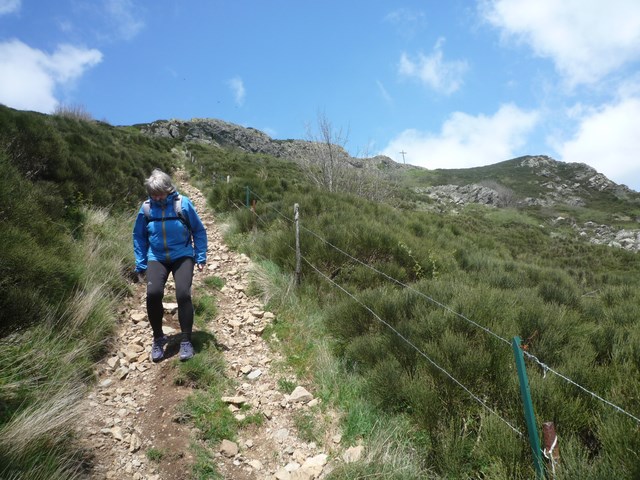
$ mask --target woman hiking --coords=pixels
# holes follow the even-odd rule
[[[194,314],[191,294],[194,266],[201,272],[206,264],[207,244],[207,237],[205,228],[192,203],[188,198],[179,194],[169,175],[156,168],[144,183],[150,199],[145,201],[138,212],[133,231],[133,245],[136,263],[135,269],[140,278],[146,276],[147,290],[146,304],[148,318],[153,331],[153,340],[151,356],[153,362],[158,362],[164,358],[167,339],[163,332],[163,307],[162,303],[166,282],[170,273],[174,276],[181,336],[179,357],[182,362],[194,357],[194,349],[191,342]]]

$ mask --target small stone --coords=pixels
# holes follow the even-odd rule
[[[224,455],[231,458],[238,454],[239,449],[237,444],[224,438],[220,445],[219,451]]]
[[[128,349],[124,351],[125,357],[129,362],[137,361],[139,354],[140,353],[134,350]]]
[[[274,479],[279,480],[290,480],[291,478],[291,473],[286,470],[283,467],[274,474]]]
[[[133,343],[129,344],[126,350],[129,351],[139,353],[144,351],[144,347],[139,343]]]
[[[135,433],[131,435],[129,451],[133,453],[139,450],[141,446],[141,441],[139,437]]]
[[[296,403],[307,403],[311,401],[313,397],[305,388],[301,386],[297,386],[294,390],[289,397],[289,401]]]
[[[351,447],[346,450],[343,455],[343,459],[345,463],[353,463],[358,461],[361,459],[364,449],[363,445],[358,445],[360,446]]]
[[[292,474],[291,480],[309,480],[317,478],[322,472],[327,462],[328,455],[324,454],[320,454],[313,457],[308,458],[304,463],[301,468]]]
[[[176,313],[178,309],[178,304],[176,303],[167,303],[163,302],[162,304],[165,311],[172,314]],[[165,328],[165,332],[166,334],[166,330]]]
[[[341,434],[337,434],[332,437],[332,439],[333,443],[338,444],[340,444],[342,439],[342,435]]]
[[[283,468],[287,471],[291,473],[300,469],[301,465],[299,463],[295,462],[290,462],[292,463],[289,463]]]
[[[122,429],[119,427],[113,427],[110,431],[112,432],[111,433],[116,440],[123,441],[123,436]]]
[[[102,388],[106,388],[110,387],[113,383],[113,379],[108,378],[110,379],[106,379],[101,382],[100,381],[99,387]]]
[[[257,369],[253,371],[248,375],[247,374],[247,378],[251,380],[254,380],[258,378],[262,375],[262,371],[259,369]]]
[[[253,469],[258,471],[262,470],[263,466],[261,462],[258,460],[252,460],[247,463],[253,468]]]

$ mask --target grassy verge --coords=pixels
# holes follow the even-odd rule
[[[251,275],[251,291],[267,300],[267,308],[278,312],[276,321],[265,330],[264,337],[271,339],[274,348],[280,349],[286,354],[288,365],[293,367],[299,377],[312,380],[317,388],[316,395],[322,400],[319,413],[300,413],[294,421],[302,437],[307,441],[320,442],[330,425],[322,419],[327,407],[342,412],[340,421],[343,448],[366,444],[366,454],[359,463],[337,467],[328,478],[334,479],[351,478],[369,478],[416,479],[433,478],[416,453],[416,439],[406,418],[400,416],[386,415],[368,398],[364,379],[348,371],[331,351],[331,344],[324,325],[325,319],[312,288],[295,291],[292,276],[281,273],[273,263],[265,261],[257,265]],[[286,378],[280,378],[279,387],[282,391],[290,392],[296,383]]]
[[[0,478],[63,479],[79,478],[78,463],[79,453],[73,448],[74,424],[78,405],[92,379],[92,366],[104,350],[115,325],[115,311],[119,296],[127,292],[127,286],[121,274],[128,263],[130,231],[128,223],[123,217],[112,217],[102,210],[88,210],[83,213],[85,220],[82,238],[73,242],[69,256],[78,260],[80,281],[75,293],[68,302],[50,307],[47,316],[31,326],[0,339],[0,396],[2,403],[0,410]]]

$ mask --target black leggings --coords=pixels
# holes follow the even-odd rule
[[[163,307],[162,302],[164,295],[165,285],[170,271],[173,275],[175,282],[179,321],[184,340],[190,340],[193,326],[194,310],[191,295],[191,291],[194,267],[194,260],[189,257],[183,257],[169,264],[153,261],[148,262],[147,275],[147,308],[148,318],[152,328],[154,338],[159,338],[163,336],[162,324],[163,318]]]

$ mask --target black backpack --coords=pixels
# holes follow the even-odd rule
[[[191,237],[192,231],[190,226],[188,217],[184,213],[182,210],[182,196],[177,194],[174,200],[174,210],[176,214],[176,217],[154,218],[151,217],[151,205],[149,199],[145,200],[142,206],[143,210],[147,223],[155,221],[180,220],[187,228]]]

